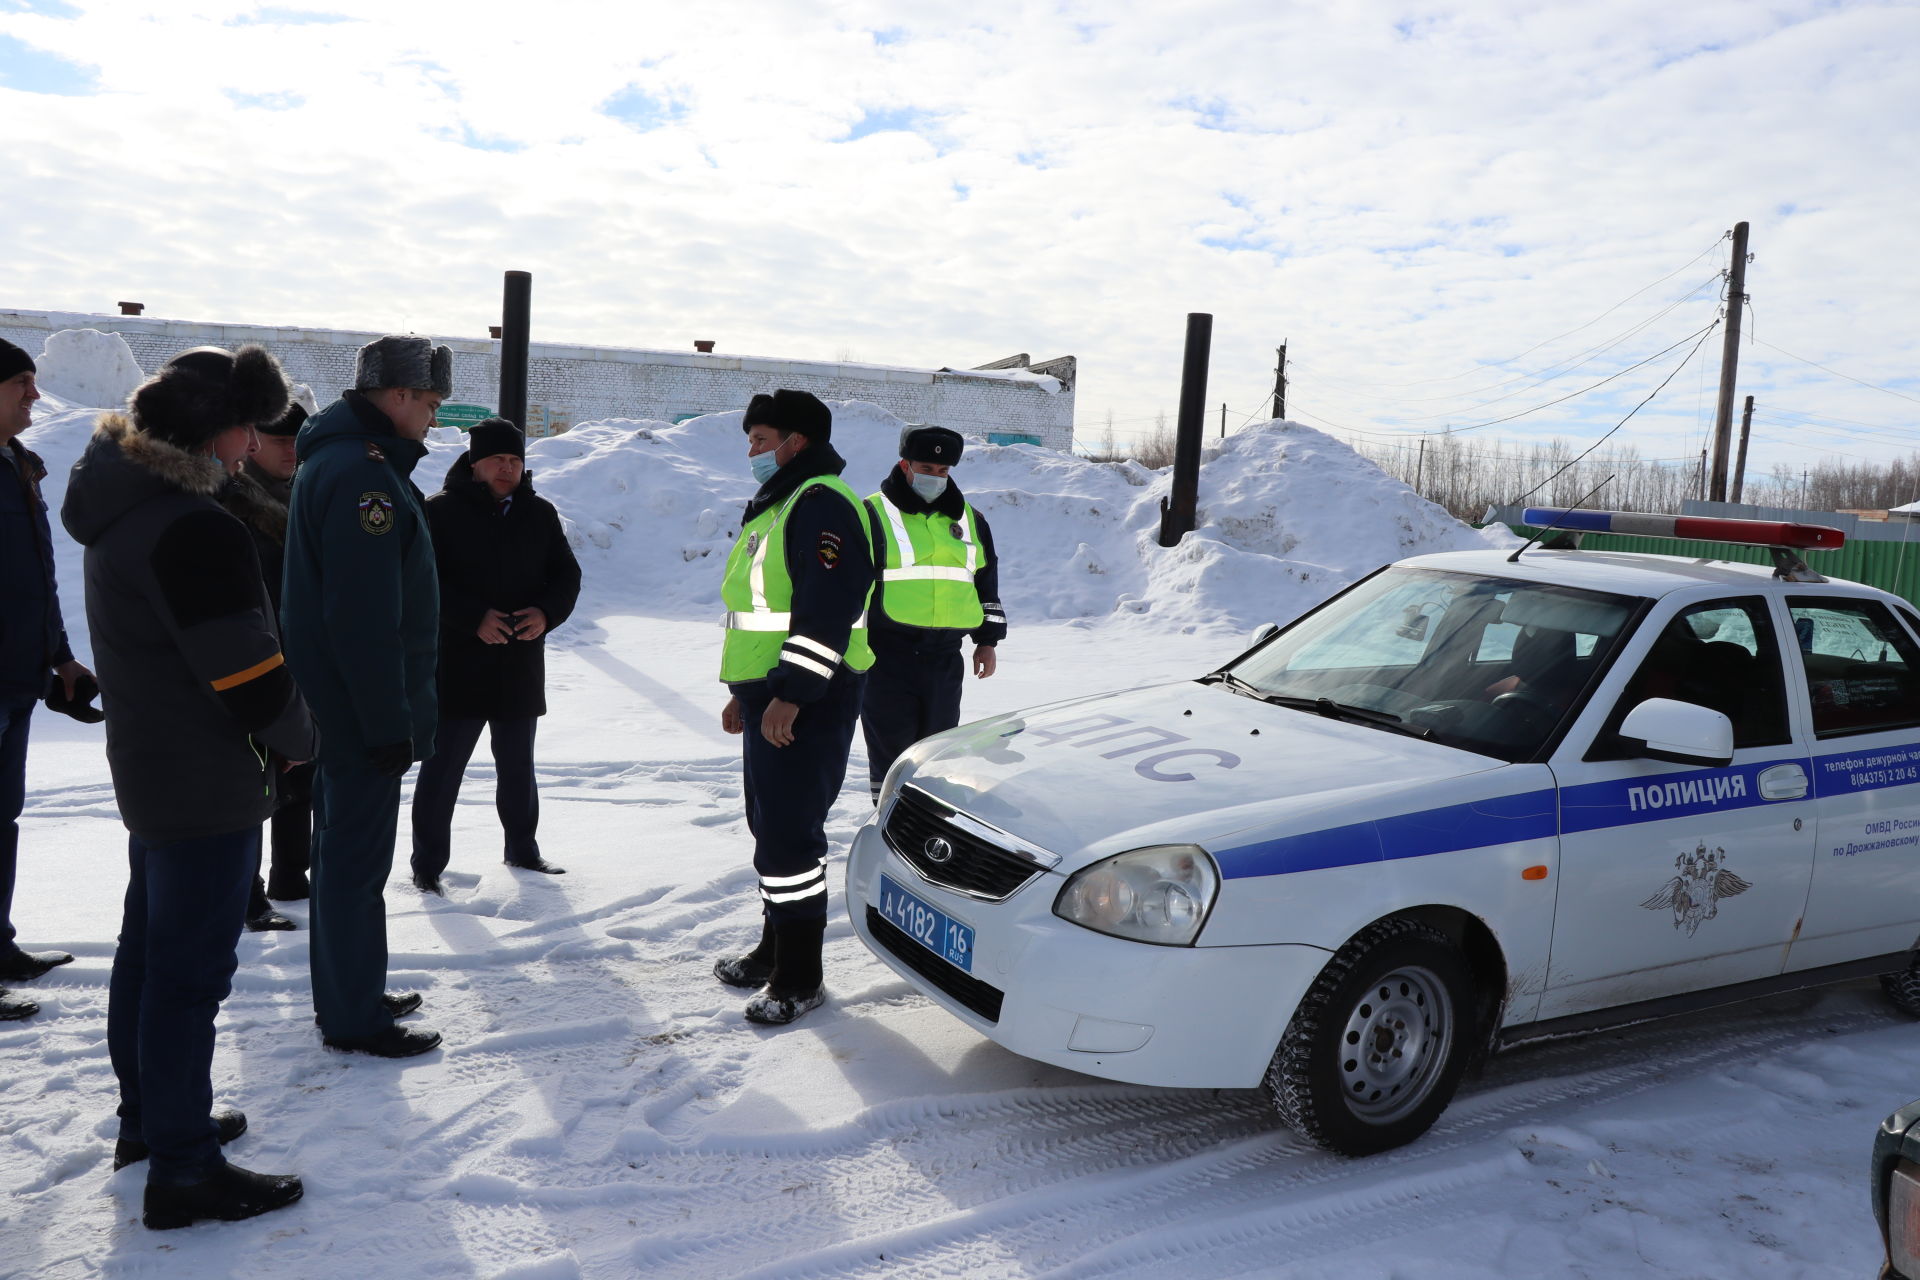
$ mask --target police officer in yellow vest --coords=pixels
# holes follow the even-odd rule
[[[901,437],[901,461],[866,503],[874,514],[881,572],[871,615],[871,644],[876,658],[864,696],[862,720],[869,761],[871,790],[876,802],[884,776],[898,756],[916,740],[958,725],[964,669],[960,648],[964,635],[975,642],[971,663],[976,677],[992,676],[996,668],[996,647],[1006,634],[1006,619],[999,597],[997,557],[988,523],[964,498],[948,472],[960,459],[964,443],[958,433],[936,426],[908,426]]]
[[[784,389],[754,398],[742,422],[748,437],[750,466],[761,486],[746,507],[742,528],[726,565],[721,594],[727,612],[721,676],[732,694],[721,716],[725,731],[743,735],[745,802],[763,908],[763,936],[753,952],[717,961],[714,975],[731,986],[759,989],[745,1007],[749,1021],[783,1025],[823,1003],[822,944],[827,912],[825,819],[841,790],[867,669],[873,664],[865,617],[874,578],[874,557],[865,509],[839,476],[846,464],[830,443],[831,412],[810,393]]]

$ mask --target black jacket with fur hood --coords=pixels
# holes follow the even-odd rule
[[[106,717],[107,753],[123,823],[144,843],[158,844],[236,832],[263,822],[273,809],[275,774],[266,761],[269,748],[294,761],[314,758],[316,743],[311,719],[286,667],[250,531],[218,503],[228,477],[218,462],[148,435],[121,413],[104,414],[71,476],[61,514],[64,527],[83,546],[86,607]]]

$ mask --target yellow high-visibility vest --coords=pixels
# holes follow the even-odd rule
[[[838,476],[816,476],[803,483],[783,502],[761,512],[743,527],[725,566],[721,595],[727,609],[720,679],[728,683],[764,678],[782,658],[782,646],[789,640],[793,586],[783,549],[787,516],[799,498],[814,486],[832,489],[859,511],[859,498]],[[849,637],[844,655],[808,637],[792,637],[795,646],[806,651],[787,655],[789,661],[830,679],[839,662],[856,671],[867,671],[875,661],[867,639],[866,610],[872,587]],[[872,557],[872,539],[863,517],[860,522]]]
[[[936,512],[905,514],[882,493],[872,494],[865,500],[879,516],[887,551],[882,569],[881,608],[887,618],[902,625],[929,629],[971,631],[983,625],[984,613],[974,579],[984,559],[974,509],[968,504],[958,522]]]

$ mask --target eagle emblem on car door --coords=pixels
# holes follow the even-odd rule
[[[1675,858],[1676,872],[1658,892],[1640,904],[1647,910],[1672,909],[1674,929],[1685,929],[1690,938],[1696,933],[1701,923],[1716,917],[1719,900],[1741,894],[1751,887],[1750,883],[1727,868],[1728,857],[1724,849],[1717,847],[1709,851],[1702,841],[1693,852],[1684,852]]]

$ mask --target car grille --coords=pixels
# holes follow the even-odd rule
[[[1042,871],[1038,865],[960,827],[951,820],[953,811],[917,791],[903,789],[896,799],[882,834],[894,852],[930,882],[982,900],[999,901],[1010,896]],[[951,851],[947,861],[936,861],[926,853],[930,843],[943,840]]]
[[[1004,997],[1000,990],[971,976],[915,942],[911,937],[885,919],[872,905],[866,909],[866,922],[874,940],[909,968],[965,1007],[990,1023],[998,1023]]]

